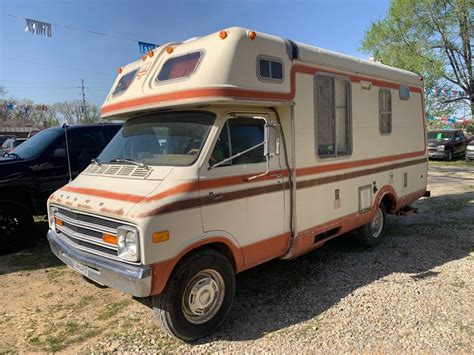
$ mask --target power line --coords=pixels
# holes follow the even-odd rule
[[[144,42],[134,38],[126,37],[110,33],[106,33],[97,31],[84,29],[82,28],[74,27],[67,25],[55,23],[50,22],[50,25],[64,28],[75,31],[80,31],[105,37],[109,37],[117,39],[119,39],[136,42]],[[6,16],[25,20],[27,19],[25,17],[9,14],[5,14]]]
[[[77,71],[82,73],[86,73],[96,75],[110,76],[101,72],[88,72],[81,69],[74,68],[70,67],[56,65],[37,62],[22,59],[6,57],[0,57],[0,59],[13,61],[26,63],[45,66],[61,69],[66,70]]]
[[[45,81],[37,82],[39,81],[34,82],[30,81],[24,81],[10,80],[0,79],[0,82],[14,83],[19,84],[28,84],[44,86],[44,85],[48,85],[53,84],[51,85],[57,84],[72,83],[76,83],[77,81],[78,80],[59,81],[51,82]],[[98,85],[100,86],[90,86],[88,87],[95,88],[106,88],[110,87],[110,85],[106,85],[102,86]],[[5,84],[8,85],[10,84]]]
[[[19,89],[77,89],[81,87],[75,86],[76,87],[68,86],[57,87],[47,86],[5,86],[5,88],[10,89],[14,89],[12,88]]]

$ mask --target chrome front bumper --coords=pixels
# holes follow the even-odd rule
[[[135,266],[101,257],[75,249],[65,242],[61,240],[60,236],[52,230],[48,230],[47,237],[52,251],[63,262],[80,273],[87,273],[86,277],[100,284],[123,291],[137,297],[145,297],[149,296],[151,292],[152,276],[151,268],[147,266]]]

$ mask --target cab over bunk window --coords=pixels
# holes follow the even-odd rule
[[[195,71],[199,63],[202,56],[201,52],[194,52],[190,53],[169,59],[163,66],[157,78],[157,81],[163,81],[175,79],[188,77],[192,75]]]
[[[392,117],[391,98],[391,94],[390,90],[386,89],[380,89],[379,94],[379,123],[380,133],[383,135],[387,135],[391,133],[392,129]]]
[[[321,158],[336,157],[350,155],[352,152],[351,110],[350,83],[347,79],[325,75],[318,74],[315,78],[315,135],[316,139],[317,155]]]
[[[234,118],[236,119],[229,119],[225,124],[216,143],[209,162],[211,166],[231,157],[237,154],[246,151],[264,141],[264,131],[265,121],[260,119]],[[262,145],[230,161],[222,166],[244,164],[250,164],[264,162],[265,158],[263,152],[263,147]]]
[[[258,76],[260,80],[265,81],[283,81],[283,64],[280,60],[267,58],[258,58]]]

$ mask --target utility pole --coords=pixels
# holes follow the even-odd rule
[[[85,80],[81,79],[81,89],[82,95],[83,113],[84,121],[88,120],[87,119],[86,103],[85,98],[84,85],[84,81]]]

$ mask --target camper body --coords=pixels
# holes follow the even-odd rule
[[[122,68],[102,108],[102,114],[105,118],[126,120],[124,127],[91,165],[73,181],[53,194],[48,201],[50,228],[48,236],[52,249],[60,259],[94,281],[142,297],[152,296],[158,319],[167,331],[183,340],[193,340],[208,334],[221,323],[230,307],[235,287],[234,274],[275,258],[290,259],[322,246],[326,241],[357,228],[361,239],[366,245],[377,245],[382,239],[387,213],[395,213],[425,194],[427,179],[427,160],[423,105],[423,84],[418,75],[241,28],[230,28],[224,31],[183,43],[171,43],[158,48],[141,59]]]

